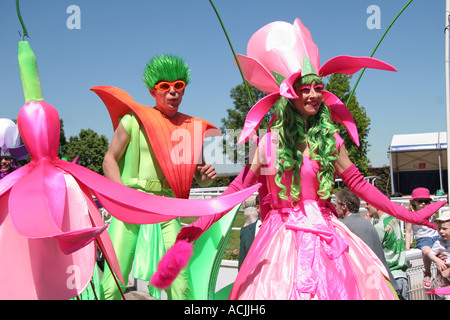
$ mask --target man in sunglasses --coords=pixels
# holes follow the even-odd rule
[[[92,88],[100,97],[107,107],[112,119],[115,130],[110,146],[104,158],[103,167],[106,177],[135,189],[156,195],[188,199],[193,176],[202,188],[207,186],[217,177],[214,167],[204,163],[202,156],[203,139],[208,136],[221,135],[220,131],[212,124],[202,119],[189,116],[178,111],[187,85],[190,80],[190,71],[186,63],[180,57],[171,55],[161,55],[152,58],[145,68],[143,80],[155,100],[155,108],[138,104],[125,92],[118,88],[102,86]],[[155,272],[158,263],[162,256],[174,243],[181,226],[179,218],[158,224],[138,225],[130,224],[112,218],[109,230],[124,279],[127,280],[133,266],[134,277],[146,280]],[[188,293],[188,276],[184,270],[166,291],[168,299],[185,299]],[[105,299],[121,299],[121,294],[108,267],[106,267],[101,285]],[[149,293],[156,298],[162,297],[160,291],[149,286]],[[123,292],[126,288],[126,284],[121,287]]]

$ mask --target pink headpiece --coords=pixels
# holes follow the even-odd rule
[[[369,57],[337,56],[320,66],[319,52],[311,37],[309,30],[304,26],[300,20],[296,19],[293,24],[280,21],[272,22],[258,30],[249,40],[247,48],[248,56],[238,55],[237,58],[247,81],[252,85],[268,95],[256,103],[248,113],[241,135],[237,143],[241,144],[248,140],[255,132],[264,116],[281,96],[290,99],[298,99],[292,84],[300,77],[310,74],[316,74],[322,77],[335,73],[352,74],[363,68],[371,68],[392,71],[397,71],[394,67],[382,61]],[[341,123],[345,126],[354,142],[359,146],[359,137],[353,117],[343,102],[337,96],[323,89],[323,100],[330,110],[332,120]]]

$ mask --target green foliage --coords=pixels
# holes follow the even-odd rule
[[[72,161],[77,156],[79,156],[79,164],[93,171],[103,175],[102,162],[109,145],[108,139],[103,135],[99,136],[96,132],[91,129],[81,129],[78,136],[71,136],[66,144],[61,147],[64,155],[68,161]]]
[[[390,178],[390,167],[388,166],[383,166],[385,167],[373,168],[368,168],[368,171],[370,176],[376,176],[377,178],[375,181],[375,185],[378,189],[386,191],[388,194],[392,194],[392,188]]]
[[[245,85],[242,83],[231,89],[230,96],[233,100],[234,108],[230,108],[226,110],[229,117],[221,119],[222,125],[220,128],[224,135],[224,150],[233,150],[236,152],[228,153],[229,156],[233,156],[235,158],[229,160],[236,161],[238,157],[238,149],[236,144],[237,140],[245,122],[245,118],[251,107],[250,102]],[[252,99],[255,103],[264,97],[264,93],[253,86],[249,85],[249,89]],[[270,120],[273,114],[273,109],[263,118],[259,129],[267,129]],[[249,147],[247,143],[245,146],[245,159],[248,158]],[[238,134],[233,137],[227,134],[227,130],[231,130]]]
[[[228,117],[221,119],[222,125],[221,129],[224,134],[226,129],[242,129],[245,121],[245,117],[252,106],[250,104],[245,85],[242,83],[231,89],[230,96],[233,100],[234,107],[232,110],[231,108],[227,109]],[[255,103],[264,97],[264,93],[249,84],[250,95],[251,93],[252,98]],[[267,128],[268,120],[266,116],[262,123],[262,127]]]
[[[359,133],[360,147],[356,146],[343,125],[339,124],[340,135],[344,139],[348,154],[353,163],[355,164],[363,175],[367,175],[368,173],[367,169],[370,162],[367,156],[370,146],[370,144],[367,139],[370,129],[370,119],[367,115],[364,107],[359,105],[354,94],[347,105],[355,121]],[[342,102],[346,103],[351,92],[350,82],[352,75],[334,74],[328,78],[328,82],[325,86],[325,89],[335,94]]]

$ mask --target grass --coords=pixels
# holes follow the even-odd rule
[[[240,241],[240,230],[232,230],[230,236],[229,240],[227,244],[224,256],[224,259],[229,260],[238,260],[238,256],[237,252],[239,251]],[[245,219],[244,221],[244,216],[242,208],[241,208],[236,215],[233,225],[233,228],[240,228],[244,225]],[[180,218],[182,223],[188,224],[198,219],[194,217],[184,217]]]

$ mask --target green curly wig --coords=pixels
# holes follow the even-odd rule
[[[154,89],[154,86],[157,82],[162,80],[169,81],[183,80],[187,85],[190,81],[190,70],[188,66],[181,57],[174,55],[167,55],[163,54],[154,57],[148,62],[144,71],[143,80],[146,85],[148,89]]]
[[[299,143],[305,142],[309,143],[311,159],[319,162],[320,168],[317,176],[320,183],[318,194],[322,199],[326,199],[330,197],[334,184],[334,175],[335,169],[333,163],[337,158],[336,140],[334,134],[337,130],[330,118],[330,114],[327,106],[323,102],[317,114],[309,118],[310,128],[305,133],[304,122],[297,110],[289,100],[285,98],[280,98],[275,105],[275,119],[271,129],[278,131],[279,139],[277,169],[277,173],[275,177],[275,182],[281,190],[279,194],[280,198],[285,200],[289,199],[287,195],[287,188],[282,183],[282,178],[285,171],[293,170],[290,191],[290,195],[293,202],[298,201],[301,192],[300,183],[300,170],[303,160],[303,154],[299,151],[297,147]],[[323,83],[321,77],[314,75],[309,75],[297,80],[296,84],[305,85],[311,84],[314,79],[319,85]]]

